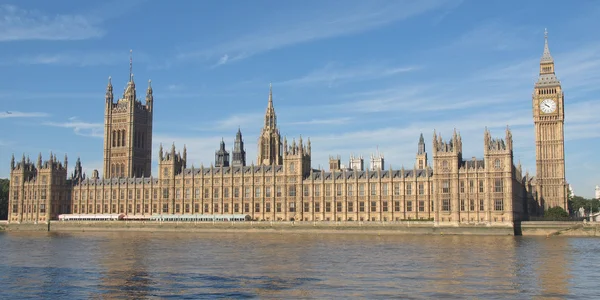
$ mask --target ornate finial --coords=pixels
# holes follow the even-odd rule
[[[129,71],[130,75],[130,81],[133,81],[132,63],[132,49],[130,49],[130,73]]]
[[[548,36],[548,32],[546,27],[544,33],[545,38],[546,40]]]
[[[111,83],[112,80],[112,78],[110,75],[108,78],[108,85],[112,85],[112,81]]]

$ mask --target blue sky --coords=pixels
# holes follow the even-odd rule
[[[327,168],[328,155],[341,155],[346,165],[350,154],[362,154],[366,159],[378,148],[386,158],[386,168],[413,167],[419,134],[423,131],[429,153],[434,128],[448,139],[455,127],[462,133],[464,158],[483,156],[483,133],[486,125],[495,137],[504,137],[504,127],[510,124],[515,144],[514,158],[532,173],[536,171],[531,97],[543,48],[544,28],[548,28],[550,49],[556,61],[556,71],[566,94],[566,144],[567,178],[578,195],[592,197],[595,184],[600,184],[600,161],[596,153],[600,143],[600,121],[598,114],[600,83],[600,4],[595,1],[347,1],[102,1],[39,1],[7,1],[0,5],[0,128],[0,177],[8,177],[10,154],[36,156],[41,151],[45,159],[52,150],[62,159],[67,152],[72,163],[79,155],[87,172],[102,168],[102,147],[104,96],[108,76],[112,76],[116,97],[121,95],[128,79],[129,50],[133,48],[133,67],[140,99],[144,96],[148,78],[152,80],[155,99],[153,164],[159,143],[187,145],[190,162],[197,166],[211,164],[222,136],[230,149],[239,125],[245,138],[248,162],[256,161],[256,142],[267,103],[269,82],[273,84],[274,103],[281,132],[290,139],[300,136],[312,138],[313,167]]]

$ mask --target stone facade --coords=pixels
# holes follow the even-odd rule
[[[414,167],[405,169],[364,168],[362,157],[352,157],[349,168],[342,167],[340,157],[330,156],[330,171],[313,169],[311,163],[312,152],[310,138],[305,141],[301,136],[290,143],[281,137],[274,107],[271,86],[262,130],[258,141],[257,164],[247,166],[240,129],[236,137],[231,165],[226,164],[224,142],[216,153],[216,166],[188,166],[186,147],[180,153],[173,144],[168,151],[160,145],[157,177],[151,176],[146,162],[152,127],[152,90],[149,85],[145,105],[135,99],[135,87],[132,74],[124,96],[115,106],[123,105],[123,115],[134,116],[128,127],[121,127],[114,109],[106,109],[105,150],[105,171],[102,179],[96,171],[89,179],[82,174],[79,160],[73,174],[67,179],[67,157],[62,164],[53,155],[43,164],[40,157],[36,166],[23,156],[20,163],[11,162],[11,178],[9,222],[43,222],[63,214],[114,214],[143,215],[172,214],[245,214],[256,220],[274,221],[283,220],[312,221],[378,221],[433,220],[437,225],[481,224],[495,226],[509,226],[539,212],[542,202],[535,196],[542,191],[548,191],[544,184],[552,181],[546,177],[539,179],[522,173],[521,166],[513,162],[513,141],[510,129],[506,128],[503,138],[493,138],[487,127],[483,132],[484,158],[464,159],[460,132],[454,130],[447,141],[434,131],[432,142],[432,162],[429,164],[423,135],[419,136]],[[113,146],[114,129],[125,130],[124,158],[113,156],[121,150]],[[539,105],[534,105],[534,118],[536,122],[536,138],[555,137],[539,130]],[[551,124],[562,126],[562,102],[559,103],[561,114],[555,116]],[[111,83],[107,89],[107,107],[113,107]],[[536,84],[535,102],[542,86]],[[548,165],[538,166],[539,170],[549,170]],[[135,131],[142,133],[137,143]],[[138,123],[136,113],[144,115]],[[113,172],[112,164],[121,166]],[[542,59],[543,71],[547,63]],[[550,165],[557,170],[554,161]]]

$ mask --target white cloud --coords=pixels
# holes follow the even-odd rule
[[[0,112],[0,119],[9,118],[26,118],[41,117],[45,117],[49,116],[49,114],[41,112],[29,112],[11,111],[8,111],[4,112]]]
[[[74,133],[78,135],[99,138],[104,138],[104,125],[101,123],[95,123],[85,122],[80,120],[76,117],[71,117],[68,122],[61,122],[63,123],[55,122],[46,122],[42,125],[51,126],[65,128],[69,128],[73,129]]]
[[[81,40],[100,37],[106,33],[91,20],[82,15],[68,15],[60,14],[52,16],[46,15],[38,11],[30,10],[25,10],[12,5],[5,5],[0,5],[0,41],[35,40]]]
[[[287,80],[276,84],[278,86],[302,86],[324,84],[330,87],[334,85],[349,82],[370,80],[388,77],[417,70],[419,68],[414,66],[402,67],[391,67],[375,64],[369,64],[360,66],[346,67],[348,68],[338,67],[336,63],[329,63],[324,67],[299,78]]]
[[[437,0],[423,0],[421,1],[393,1],[384,3],[378,2],[359,2],[354,5],[345,5],[331,9],[320,9],[320,15],[311,18],[296,22],[288,20],[281,24],[269,24],[269,29],[265,31],[252,33],[215,46],[204,50],[187,52],[179,54],[177,58],[181,60],[198,59],[196,58],[213,60],[217,57],[219,62],[230,62],[244,59],[260,53],[296,44],[365,32],[433,10],[440,8],[449,3],[449,1]]]

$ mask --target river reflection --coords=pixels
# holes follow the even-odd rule
[[[190,298],[319,298],[474,298],[489,299],[595,297],[595,286],[599,279],[591,264],[600,249],[600,239],[572,238],[554,238],[459,236],[395,236],[277,233],[154,233],[146,232],[50,233],[0,232],[0,299],[47,298],[139,299],[172,297]]]

